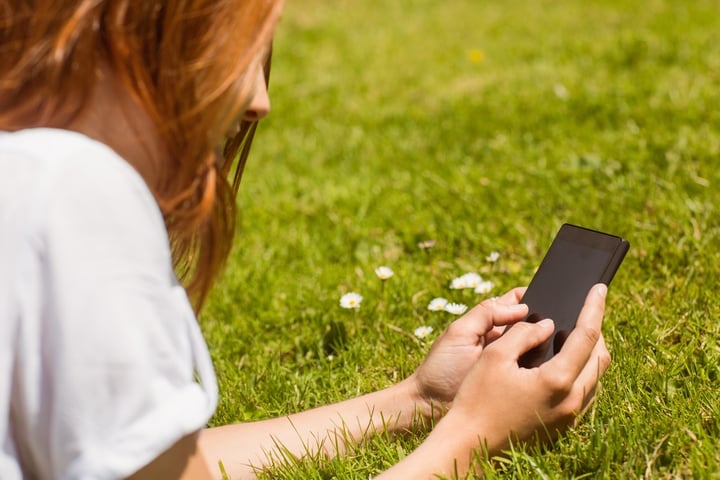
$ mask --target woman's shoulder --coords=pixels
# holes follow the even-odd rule
[[[139,226],[143,219],[155,230],[164,234],[164,224],[161,214],[152,194],[140,174],[126,161],[106,145],[77,132],[46,128],[35,128],[0,134],[0,218],[10,219],[22,214],[23,222],[28,226],[37,221],[44,223],[52,215],[58,216],[95,217],[104,211],[109,215],[124,211],[126,216],[134,217]]]
[[[32,178],[35,185],[49,187],[60,181],[64,190],[90,187],[101,191],[110,188],[120,188],[125,187],[139,192],[150,193],[141,176],[134,168],[108,146],[83,134],[67,130],[48,128],[34,128],[11,132],[0,132],[0,177],[10,184],[15,183],[21,178]]]
[[[205,426],[217,403],[217,386],[209,354],[188,299],[173,272],[170,249],[159,209],[139,174],[108,147],[80,135],[62,131],[24,131],[0,136],[0,318],[10,320],[0,323],[0,351],[11,352],[0,359],[0,371],[12,372],[4,380],[14,394],[0,409],[13,410],[12,429],[4,431],[0,424],[0,438],[29,459],[53,458],[53,462],[33,465],[46,478],[68,478],[80,475],[96,478],[124,478],[148,463],[181,438]],[[35,428],[45,411],[55,416]]]

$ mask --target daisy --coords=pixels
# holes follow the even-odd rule
[[[363,299],[362,295],[354,292],[350,292],[343,295],[340,299],[340,307],[348,309],[358,309]]]
[[[447,299],[441,297],[437,297],[437,298],[432,299],[428,305],[428,310],[435,311],[443,311],[448,303]]]
[[[458,289],[475,288],[482,282],[482,278],[478,273],[471,272],[463,275],[452,280],[450,288],[454,289]]]
[[[495,251],[493,251],[485,258],[488,262],[492,263],[496,262],[499,258],[500,256],[499,252]]]
[[[559,99],[564,100],[568,98],[570,94],[568,90],[563,84],[558,83],[553,86],[553,91],[554,93]]]
[[[475,293],[484,294],[486,294],[490,292],[494,287],[494,283],[491,281],[484,281],[479,283],[477,287],[474,289]]]
[[[460,315],[466,312],[468,307],[466,305],[457,303],[448,303],[445,307],[445,311],[455,315]]]
[[[377,275],[381,280],[385,280],[388,279],[394,275],[394,273],[389,267],[385,266],[381,266],[375,269],[376,276]]]
[[[433,332],[433,328],[430,326],[423,326],[416,328],[414,331],[414,335],[418,338],[422,339],[425,338]]]

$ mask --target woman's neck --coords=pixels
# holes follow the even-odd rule
[[[96,76],[95,86],[82,111],[66,125],[61,125],[60,128],[76,131],[105,144],[127,161],[150,183],[150,179],[158,177],[158,169],[166,155],[158,129],[148,113],[138,102],[132,94],[109,68],[100,68]]]

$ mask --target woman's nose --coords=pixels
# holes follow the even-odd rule
[[[243,115],[243,119],[247,121],[257,121],[267,116],[270,110],[270,101],[264,76],[263,69],[259,68],[256,76],[253,96],[247,109]]]

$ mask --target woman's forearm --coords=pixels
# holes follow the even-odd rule
[[[261,468],[289,453],[297,457],[316,453],[321,451],[331,457],[343,451],[348,441],[357,442],[378,431],[389,430],[403,430],[412,427],[418,416],[428,418],[435,413],[427,402],[419,395],[414,378],[410,377],[392,387],[334,404],[283,417],[254,422],[234,424],[207,429],[201,434],[200,445],[207,462],[216,477],[221,478],[220,461],[229,476],[234,480],[256,478],[255,469]]]
[[[503,432],[493,431],[487,428],[483,434],[476,431],[478,422],[469,422],[451,411],[438,423],[430,434],[419,447],[388,470],[375,477],[376,480],[403,480],[407,479],[420,480],[435,480],[439,478],[464,478],[472,463],[472,453],[485,451],[490,455],[497,453],[507,445],[507,435],[503,436]]]

